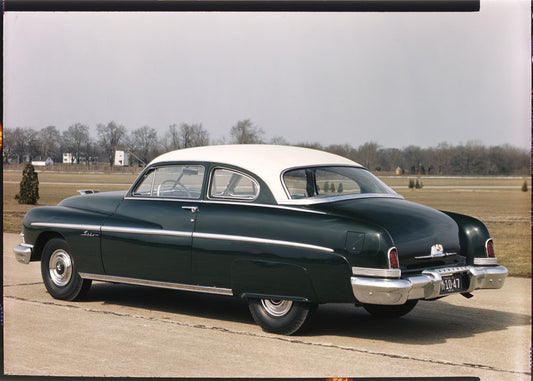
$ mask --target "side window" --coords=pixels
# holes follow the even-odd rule
[[[172,198],[189,199],[199,199],[201,196],[201,192],[205,170],[203,166],[191,165],[189,166],[177,165],[170,166],[158,167],[146,174],[141,182],[133,192],[133,196],[148,197]]]
[[[212,198],[237,199],[249,201],[256,199],[259,194],[259,184],[252,178],[244,174],[232,170],[221,168],[217,168],[212,172],[209,193],[209,197]]]

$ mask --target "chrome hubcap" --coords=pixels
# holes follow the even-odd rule
[[[276,317],[282,317],[286,315],[290,310],[292,306],[293,302],[289,300],[283,300],[261,299],[261,303],[266,312],[270,315]]]
[[[60,249],[53,252],[50,258],[49,265],[49,271],[50,277],[53,283],[58,286],[65,286],[70,280],[72,276],[72,264],[71,259],[67,252],[61,249]]]

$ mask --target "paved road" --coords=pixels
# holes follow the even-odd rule
[[[207,377],[356,377],[475,376],[485,380],[530,380],[529,355],[531,331],[531,283],[529,279],[509,278],[503,289],[495,291],[481,290],[470,300],[455,295],[438,301],[421,303],[406,317],[392,321],[373,319],[362,310],[349,305],[336,304],[321,306],[309,329],[301,335],[286,337],[264,333],[252,320],[245,304],[234,298],[102,283],[94,283],[87,300],[80,302],[66,302],[55,300],[47,294],[41,282],[39,262],[23,265],[15,261],[11,249],[18,241],[18,235],[5,233],[4,238],[4,370],[8,375]]]

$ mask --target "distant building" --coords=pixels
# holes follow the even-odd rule
[[[115,153],[115,157],[114,164],[116,166],[128,166],[129,164],[128,156],[126,152],[125,154],[125,151],[121,151],[117,150]]]
[[[72,153],[63,153],[63,164],[75,164],[77,163],[76,159],[73,155]]]
[[[396,175],[401,175],[405,173],[405,172],[402,168],[398,166],[395,171]]]
[[[49,157],[44,161],[31,161],[32,165],[37,166],[51,166],[54,164],[53,160]]]

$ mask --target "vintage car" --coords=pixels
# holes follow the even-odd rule
[[[469,298],[473,290],[502,288],[508,269],[498,265],[491,236],[481,221],[461,214],[440,211],[407,201],[359,164],[334,154],[298,147],[262,145],[229,145],[183,149],[164,154],[151,161],[128,191],[112,191],[73,196],[52,207],[36,207],[27,213],[24,220],[23,242],[13,249],[19,262],[41,261],[42,277],[47,290],[55,299],[76,300],[87,294],[92,280],[228,295],[246,300],[254,320],[266,331],[281,334],[292,334],[302,327],[319,305],[325,303],[352,303],[377,316],[399,317],[411,311],[419,300],[434,300],[457,292]]]

